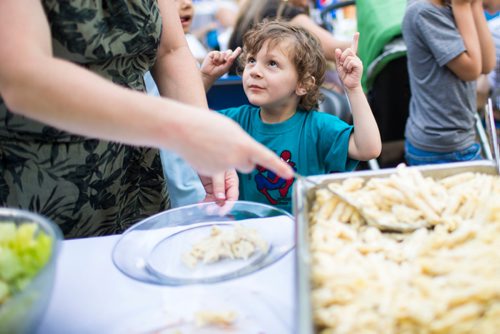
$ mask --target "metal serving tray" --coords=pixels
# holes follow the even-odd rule
[[[346,178],[360,177],[365,179],[387,177],[395,173],[396,168],[385,169],[332,174],[315,176],[311,176],[310,179],[320,184],[315,186],[306,181],[297,180],[295,184],[294,199],[294,214],[296,218],[296,237],[295,296],[297,304],[295,317],[295,329],[296,333],[305,334],[311,334],[315,332],[312,314],[311,299],[310,270],[310,263],[311,263],[309,251],[308,229],[309,225],[308,214],[314,200],[314,192],[319,186],[333,182],[343,182]],[[417,169],[425,176],[430,176],[438,179],[457,174],[467,172],[475,172],[487,174],[496,175],[497,173],[494,162],[489,160],[479,160],[481,161],[464,162],[422,166],[418,167],[409,167]]]

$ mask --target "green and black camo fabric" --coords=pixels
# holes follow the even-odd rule
[[[169,203],[158,150],[149,148],[138,148],[121,144],[76,136],[10,112],[0,97],[0,206],[16,207],[39,213],[58,223],[66,238],[85,237],[120,233],[138,221],[168,208]],[[155,0],[42,0],[43,5],[51,30],[54,55],[82,66],[120,85],[139,91],[145,91],[143,75],[154,63],[161,33],[161,17]]]

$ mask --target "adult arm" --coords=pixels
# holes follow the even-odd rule
[[[76,134],[137,145],[171,149],[181,155],[199,172],[206,175],[214,175],[232,167],[248,173],[258,164],[265,166],[285,178],[290,178],[294,175],[290,167],[267,149],[253,140],[232,121],[218,114],[190,106],[168,99],[157,98],[119,86],[83,68],[64,60],[53,57],[49,25],[39,0],[1,0],[0,5],[0,39],[2,43],[0,50],[0,94],[11,111]]]

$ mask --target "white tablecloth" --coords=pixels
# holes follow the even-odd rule
[[[181,287],[168,287],[152,285],[136,281],[125,276],[113,265],[111,257],[113,247],[120,236],[68,240],[63,243],[57,266],[54,291],[47,311],[36,333],[56,334],[61,333],[116,333],[137,331],[137,323],[150,322],[153,313],[158,314],[160,309],[195,309],[208,296],[215,299],[230,299],[232,304],[236,305],[235,313],[245,316],[252,323],[259,322],[258,326],[243,327],[249,329],[239,332],[252,333],[293,333],[293,294],[294,256],[293,251],[271,266],[249,276],[217,284]],[[204,296],[199,299],[195,296]]]

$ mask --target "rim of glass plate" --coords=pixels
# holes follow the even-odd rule
[[[270,250],[261,261],[260,260],[258,265],[250,265],[236,271],[226,274],[207,278],[185,279],[178,279],[171,277],[162,277],[150,271],[146,265],[142,268],[141,275],[142,278],[135,276],[122,267],[117,258],[120,244],[130,233],[140,229],[140,227],[152,222],[160,216],[168,213],[173,214],[181,210],[186,211],[211,207],[218,207],[223,210],[219,205],[213,202],[193,204],[163,211],[142,220],[130,227],[121,234],[119,239],[113,247],[112,254],[112,260],[115,267],[124,275],[137,281],[153,284],[167,286],[184,286],[198,284],[214,284],[250,275],[277,262],[295,248],[295,237],[293,237],[289,248],[277,254],[271,254]],[[240,206],[244,206],[257,207],[263,209],[267,209],[279,214],[269,216],[255,217],[256,218],[262,218],[280,216],[286,216],[294,225],[295,221],[294,216],[282,209],[269,205],[261,203],[248,201],[227,201],[226,204],[231,205],[231,209]],[[148,253],[145,257],[148,257],[156,246],[167,238],[175,234],[198,227],[202,227],[205,225],[191,226],[193,224],[186,224],[185,229],[171,234],[159,240],[156,244],[152,245]],[[232,210],[228,210],[221,218],[228,215]],[[291,225],[292,233],[295,233],[295,227]],[[206,221],[206,225],[212,225],[210,221]],[[177,227],[181,225],[174,225],[169,228]]]

